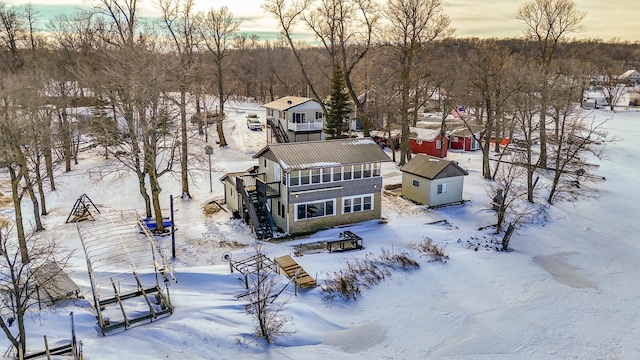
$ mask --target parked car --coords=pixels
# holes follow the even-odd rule
[[[263,128],[262,124],[259,119],[258,115],[254,113],[249,113],[246,118],[247,118],[247,127],[251,130],[262,130]]]

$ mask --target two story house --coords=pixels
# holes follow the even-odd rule
[[[391,161],[386,153],[371,138],[356,138],[335,140],[272,144],[268,145],[253,156],[260,162],[253,174],[233,174],[236,179],[247,177],[255,178],[255,187],[251,181],[230,181],[231,175],[222,179],[225,184],[225,194],[237,192],[238,196],[229,196],[229,200],[232,204],[240,196],[243,200],[241,206],[251,214],[251,208],[258,208],[264,215],[250,216],[255,231],[259,238],[268,238],[269,232],[261,233],[260,223],[271,226],[291,235],[311,232],[336,226],[381,218],[381,190],[382,186],[381,163]]]
[[[324,114],[320,103],[310,98],[304,97],[287,96],[262,105],[266,109],[267,131],[267,144],[293,142],[324,140],[325,137],[323,131],[325,123]]]

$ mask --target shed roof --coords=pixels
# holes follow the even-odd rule
[[[410,132],[410,138],[431,142],[436,140],[438,137],[440,133],[438,130],[428,129],[415,127],[411,127],[409,128]]]
[[[277,110],[281,111],[285,111],[291,108],[302,104],[310,101],[314,101],[313,99],[305,97],[286,96],[268,103],[261,105],[265,108]]]
[[[468,175],[468,172],[462,168],[455,162],[423,154],[417,154],[401,168],[402,172],[410,173],[428,179],[434,179],[449,166],[453,166],[459,174],[456,176]]]
[[[286,170],[294,170],[366,163],[377,162],[388,162],[390,160],[386,153],[371,138],[350,138],[344,139],[302,142],[270,144],[256,153],[253,158],[258,158],[269,152],[271,152],[282,168]]]

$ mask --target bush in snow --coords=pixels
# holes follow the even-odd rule
[[[357,259],[353,261],[347,262],[347,269],[335,272],[326,280],[322,290],[324,296],[322,301],[331,304],[337,297],[346,301],[357,300],[361,293],[361,288],[368,288],[380,282],[392,274],[389,269],[404,270],[404,271],[419,268],[419,263],[413,259],[406,253],[395,254],[383,249],[381,254],[377,256],[369,254],[366,259],[362,260]]]
[[[426,236],[422,241],[418,242],[410,242],[408,246],[424,255],[430,256],[430,262],[441,262],[446,263],[446,259],[449,259],[449,257],[444,250],[445,246],[443,245],[438,246],[437,244],[434,244],[432,239]]]

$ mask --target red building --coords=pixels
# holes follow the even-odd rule
[[[454,130],[450,132],[448,136],[450,143],[450,148],[453,149],[467,151],[474,151],[480,149],[482,139],[484,132],[484,128],[476,125],[470,125],[469,127],[465,127]]]
[[[417,154],[425,154],[438,157],[446,157],[449,144],[447,137],[443,138],[438,130],[426,129],[414,127],[410,127],[410,142],[411,152]],[[440,154],[441,148],[443,151],[442,156]]]

